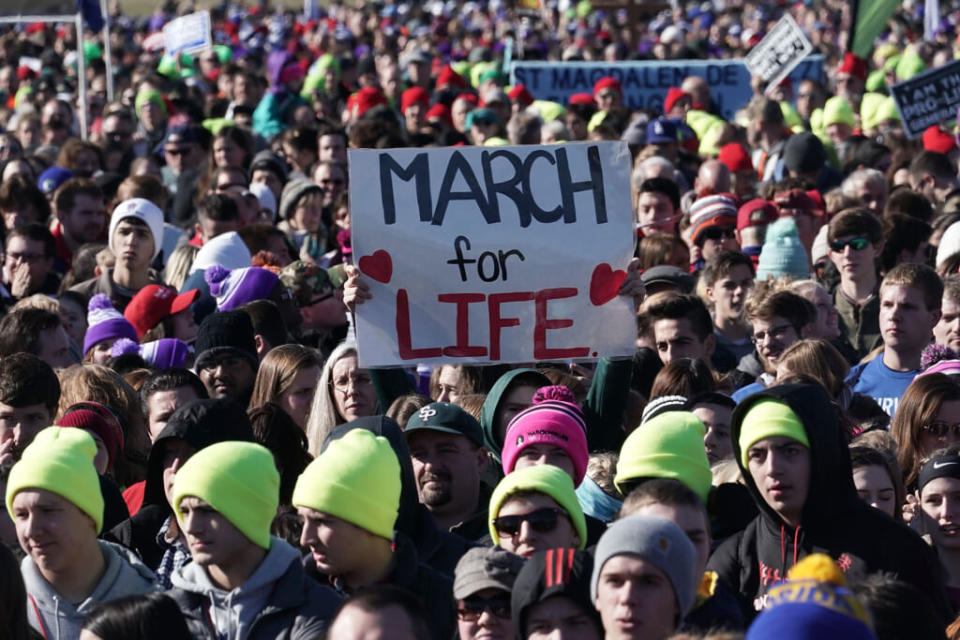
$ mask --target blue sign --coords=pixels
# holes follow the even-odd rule
[[[733,120],[735,112],[745,106],[753,95],[749,73],[744,62],[739,60],[701,60],[598,62],[568,62],[516,61],[511,68],[511,84],[523,84],[536,99],[553,101],[565,104],[571,95],[583,92],[592,93],[594,83],[601,77],[609,76],[619,79],[623,88],[625,105],[632,110],[645,109],[657,112],[661,110],[669,87],[679,87],[687,76],[699,76],[705,78],[710,87],[711,96],[725,120]],[[805,58],[789,75],[795,86],[806,77],[823,81],[823,55],[816,55]]]

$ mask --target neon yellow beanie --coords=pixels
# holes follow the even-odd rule
[[[791,408],[784,403],[773,399],[764,399],[759,401],[750,408],[744,416],[740,427],[739,444],[741,451],[741,460],[744,467],[748,467],[748,451],[751,446],[762,439],[781,436],[793,439],[808,447],[809,441],[803,424]]]
[[[494,522],[502,506],[512,494],[522,491],[536,491],[551,497],[568,514],[580,541],[580,549],[585,548],[587,541],[586,520],[576,495],[572,479],[568,473],[553,465],[537,465],[515,470],[501,480],[491,496],[488,513],[488,526],[490,535],[494,545],[499,545],[499,536],[494,526]]]
[[[388,440],[365,429],[354,429],[338,439],[331,441],[324,452],[310,463],[298,479],[292,498],[293,506],[313,509],[342,519],[383,538],[392,539],[399,508],[401,491],[401,471],[399,462]]]
[[[885,100],[886,96],[880,93],[869,92],[862,95],[860,112],[861,120],[861,127],[863,131],[867,131],[875,129],[878,125],[877,112],[881,103]]]
[[[892,96],[886,96],[879,104],[875,115],[879,125],[888,120],[893,120],[900,121],[900,116],[896,106],[896,104]]]
[[[619,491],[629,481],[641,478],[659,478],[676,479],[695,492],[706,504],[712,481],[712,475],[703,442],[706,431],[704,425],[694,414],[684,411],[670,411],[661,414],[638,427],[626,439],[621,449],[614,482]]]
[[[24,450],[20,461],[13,466],[7,482],[5,500],[8,513],[13,513],[12,505],[14,498],[19,491],[29,489],[42,489],[55,493],[73,504],[94,521],[97,533],[101,530],[103,522],[104,503],[98,475],[93,463],[98,449],[90,433],[81,429],[52,426],[40,431],[29,446]]]
[[[177,473],[174,484],[173,507],[182,526],[179,510],[180,503],[184,497],[191,496],[201,499],[222,515],[252,542],[265,549],[270,548],[270,525],[277,512],[280,480],[272,453],[261,445],[248,442],[224,441],[204,448],[192,456]]]
[[[913,50],[907,50],[901,57],[896,66],[896,74],[898,82],[910,79],[926,70],[926,65],[922,58]]]
[[[827,100],[824,106],[824,111],[822,125],[825,128],[832,124],[845,124],[852,128],[856,125],[853,110],[849,102],[844,98],[840,96],[834,96]]]

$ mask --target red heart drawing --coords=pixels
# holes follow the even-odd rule
[[[372,278],[382,283],[389,283],[392,276],[392,260],[390,254],[384,250],[377,250],[372,255],[360,257],[358,264],[360,271]]]
[[[591,303],[595,306],[601,306],[616,297],[618,291],[626,276],[626,271],[620,270],[614,271],[607,263],[601,263],[594,268],[592,275],[590,285],[590,297]]]

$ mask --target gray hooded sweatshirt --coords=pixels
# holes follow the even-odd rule
[[[298,601],[302,604],[287,610],[290,619],[284,625],[289,628],[280,637],[315,637],[326,628],[327,622],[334,612],[338,600],[332,592],[313,583],[302,574],[299,552],[289,544],[272,536],[270,548],[260,565],[242,585],[228,592],[213,583],[204,567],[191,563],[174,572],[171,579],[174,588],[170,593],[184,611],[195,637],[209,637],[213,625],[217,637],[229,640],[242,640],[249,637],[254,626],[258,629],[256,636],[275,636],[257,617],[271,611],[283,618],[278,602]]]
[[[79,636],[86,616],[93,606],[126,596],[137,595],[156,589],[156,578],[153,572],[130,551],[119,545],[103,541],[98,541],[107,565],[103,575],[91,594],[82,602],[76,605],[63,599],[45,579],[29,556],[25,557],[21,564],[21,571],[28,596],[27,606],[29,623],[48,640],[76,640]]]

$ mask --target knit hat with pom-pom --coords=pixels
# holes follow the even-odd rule
[[[137,331],[134,327],[119,311],[114,308],[108,294],[97,294],[91,298],[88,304],[88,312],[87,316],[88,328],[84,338],[83,350],[85,354],[98,343],[108,339],[127,338],[134,341],[138,339]]]
[[[855,595],[846,588],[844,576],[833,560],[825,554],[813,554],[806,557],[790,570],[787,580],[771,587],[765,597],[765,609],[750,627],[746,636],[746,640],[758,640],[775,636],[784,640],[842,639],[847,640],[865,640],[874,638],[868,611]]]
[[[776,279],[784,276],[790,276],[801,279],[808,278],[810,273],[806,251],[799,238],[796,222],[790,217],[783,217],[768,225],[762,250],[759,259],[755,278],[759,282],[765,281],[769,275]]]
[[[189,350],[187,343],[181,340],[173,338],[166,338],[141,344],[136,343],[126,338],[120,338],[111,348],[111,356],[116,357],[130,353],[140,355],[148,365],[159,370],[175,367],[181,367],[185,365]]]
[[[554,385],[540,388],[534,396],[533,405],[518,413],[510,422],[506,430],[501,456],[504,475],[512,472],[522,451],[530,445],[539,444],[553,445],[563,450],[573,463],[574,471],[573,480],[575,486],[579,486],[585,476],[588,459],[585,419],[581,410],[573,401],[573,396],[566,387]]]
[[[218,265],[213,265],[206,270],[204,277],[209,287],[211,294],[217,299],[217,311],[232,310],[250,302],[268,298],[273,290],[279,282],[279,276],[268,269],[257,267],[248,267],[231,270],[226,269]]]

